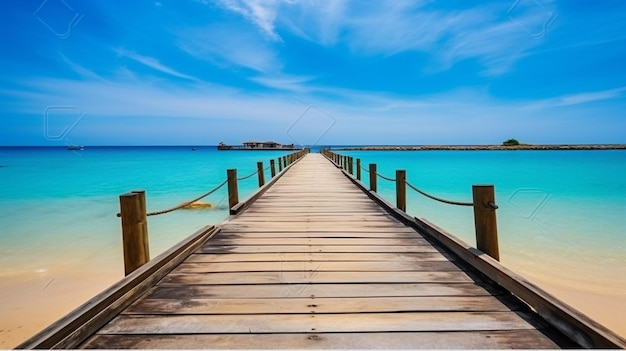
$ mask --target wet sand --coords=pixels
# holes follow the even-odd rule
[[[606,294],[600,291],[594,292],[587,289],[584,290],[574,289],[541,278],[531,277],[527,279],[561,300],[622,337],[626,338],[626,307],[626,292],[622,294]]]
[[[123,277],[119,272],[101,270],[99,271],[68,271],[52,273],[48,272],[40,273],[35,272],[0,277],[0,310],[2,314],[0,321],[0,349],[8,349],[13,348],[67,314]]]

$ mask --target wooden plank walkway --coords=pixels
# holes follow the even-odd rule
[[[297,163],[245,211],[220,225],[222,229],[138,299],[82,344],[80,348],[252,348],[256,349],[437,348],[554,348],[572,345],[510,294],[476,274],[448,253],[396,219],[373,201],[320,154],[309,154]]]

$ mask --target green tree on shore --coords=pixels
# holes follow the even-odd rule
[[[512,138],[507,140],[502,143],[503,146],[519,146],[520,144],[518,140]]]

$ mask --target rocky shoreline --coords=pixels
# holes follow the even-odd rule
[[[390,146],[392,145],[378,146],[346,147],[333,149],[333,150],[350,151],[420,151],[443,150],[476,151],[474,150],[622,150],[626,149],[626,144],[583,144],[579,145],[565,144],[558,145],[556,144],[549,144],[547,145],[518,145],[514,146],[492,145],[439,145],[405,146]]]

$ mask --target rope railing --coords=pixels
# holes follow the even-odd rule
[[[257,171],[238,179],[236,169],[227,169],[227,179],[208,192],[174,207],[160,211],[146,212],[146,197],[145,191],[141,190],[120,195],[120,212],[116,215],[121,218],[122,230],[122,238],[124,253],[124,264],[125,274],[128,275],[146,263],[150,260],[148,237],[147,217],[169,213],[186,207],[210,195],[226,185],[228,186],[228,193],[229,211],[231,215],[238,212],[234,209],[239,202],[238,195],[238,181],[242,181],[257,175],[259,179],[259,189],[265,185],[265,171],[271,169],[271,177],[273,178],[277,175],[275,171],[276,164],[272,158],[269,166],[263,168],[263,162],[257,162]],[[278,158],[279,171],[285,169],[311,151],[306,148],[299,151]]]
[[[461,202],[443,199],[432,195],[425,192],[419,189],[407,181],[406,180],[405,184],[412,189],[426,197],[427,197],[433,200],[448,204],[462,206],[473,206],[473,202]]]
[[[468,202],[454,201],[445,199],[426,193],[407,181],[405,170],[396,170],[396,178],[391,178],[379,174],[375,163],[369,163],[369,170],[362,166],[361,160],[357,157],[357,172],[356,179],[361,182],[361,169],[369,173],[369,192],[373,193],[377,193],[377,178],[379,177],[385,180],[395,182],[396,186],[396,209],[402,212],[406,213],[407,207],[407,199],[406,188],[408,187],[422,195],[432,200],[447,204],[461,206],[472,206],[474,212],[476,240],[476,247],[495,259],[499,261],[499,253],[497,231],[496,215],[495,211],[498,207],[495,202],[495,190],[493,185],[473,185],[472,190],[473,202]],[[338,166],[344,168],[349,176],[352,176],[352,157],[335,153],[326,149],[321,151],[329,160]]]
[[[379,173],[376,173],[377,176],[385,180],[395,182],[396,180],[397,179],[393,178],[386,177]]]
[[[224,180],[224,181],[213,189],[206,193],[192,200],[183,203],[179,205],[165,210],[152,212],[148,212],[145,216],[154,216],[164,214],[175,211],[179,209],[181,209],[206,197],[210,195],[224,186],[227,182],[227,180]]]
[[[146,213],[146,216],[154,216],[169,213],[183,208],[210,195],[224,186],[228,182],[225,180],[214,188],[206,193],[192,200],[187,201],[180,204],[174,207],[159,211],[149,212]],[[116,216],[121,218],[121,213],[117,213]]]
[[[237,181],[242,181],[247,179],[250,178],[258,173],[258,170],[249,175],[243,177],[237,178]]]

